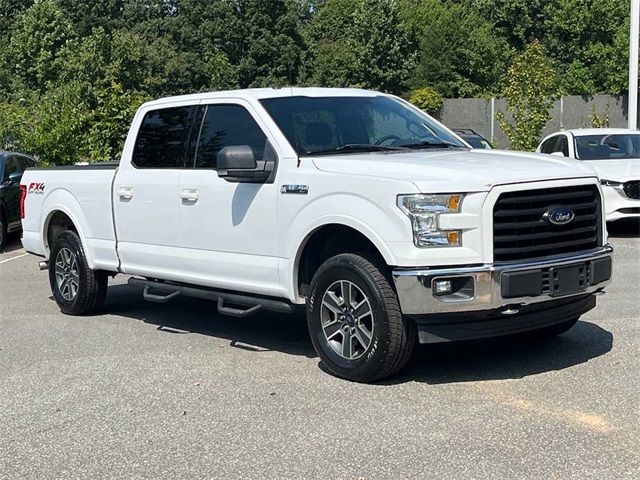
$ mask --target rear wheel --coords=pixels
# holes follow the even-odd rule
[[[49,280],[54,297],[61,311],[66,314],[75,315],[84,315],[93,313],[101,307],[106,297],[108,278],[106,272],[90,270],[79,236],[74,231],[64,231],[56,239],[51,250],[49,261]]]
[[[311,282],[309,300],[307,304],[307,318],[310,335],[314,346],[323,363],[330,372],[337,376],[359,382],[369,382],[392,376],[405,366],[416,343],[416,328],[414,323],[402,316],[396,294],[382,270],[367,258],[353,254],[340,254],[328,260],[319,268]]]

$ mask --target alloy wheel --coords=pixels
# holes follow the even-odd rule
[[[341,280],[333,283],[326,291],[322,299],[321,318],[321,324],[325,339],[335,353],[347,360],[354,360],[360,358],[367,350],[372,343],[374,328],[374,318],[370,300],[356,284],[347,280]]]
[[[79,282],[78,265],[76,256],[69,248],[61,248],[56,257],[55,266],[55,271],[56,283],[59,291],[65,300],[71,301],[76,297],[79,287]]]

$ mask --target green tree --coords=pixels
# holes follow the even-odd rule
[[[416,33],[419,40],[418,62],[410,83],[414,89],[428,84],[446,97],[462,97],[486,95],[495,93],[501,89],[501,84],[512,53],[508,43],[494,32],[493,25],[468,6],[437,0],[425,0],[416,3],[411,0],[405,0],[403,4],[403,16]]]
[[[304,84],[320,86],[347,87],[352,85],[354,81],[354,71],[356,63],[355,55],[349,44],[353,25],[353,20],[358,4],[358,0],[325,0],[302,30],[307,45],[302,76],[302,80]]]
[[[344,87],[355,86],[385,91],[398,94],[404,91],[411,72],[415,64],[415,45],[410,32],[401,18],[399,6],[395,0],[326,0],[305,28],[305,37],[309,46],[305,67],[304,83],[322,86]]]
[[[477,14],[482,16],[494,26],[497,34],[502,38],[506,39],[509,44],[519,52],[535,39],[541,39],[545,37],[545,17],[549,12],[544,10],[546,6],[550,11],[556,6],[559,0],[462,0],[459,5],[463,11],[475,10]]]
[[[562,85],[564,91],[571,94],[598,93],[608,93],[617,94],[627,89],[627,71],[628,60],[629,4],[628,0],[557,0],[545,6],[545,29],[544,44],[550,58],[557,62],[562,72]]]
[[[38,92],[44,92],[49,82],[55,80],[57,73],[55,60],[62,47],[76,35],[71,22],[54,0],[36,0],[31,7],[18,16],[8,47],[8,62],[14,66],[15,77],[19,85]]]
[[[352,32],[348,44],[353,51],[355,59],[354,81],[363,87],[398,94],[404,91],[408,78],[415,65],[415,44],[409,31],[401,20],[399,7],[395,0],[364,0],[359,2],[353,16]]]
[[[300,12],[300,5],[292,0],[237,0],[239,16],[242,27],[243,39],[238,50],[240,54],[236,59],[238,67],[238,79],[241,87],[264,87],[290,85],[296,82],[301,62],[304,43],[299,30]]]
[[[516,150],[531,151],[535,150],[542,130],[550,117],[549,111],[558,95],[557,77],[551,61],[546,57],[543,46],[539,42],[535,41],[526,48],[524,52],[515,58],[507,73],[507,84],[502,94],[507,99],[507,109],[512,119],[512,124],[507,119],[504,112],[497,112],[500,125],[511,144],[511,148]]]
[[[414,105],[430,114],[435,114],[443,107],[443,98],[435,89],[428,87],[424,87],[412,91],[409,96],[408,100]]]

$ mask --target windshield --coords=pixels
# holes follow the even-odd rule
[[[583,160],[623,159],[636,158],[640,158],[640,134],[615,134],[611,135],[597,135],[579,136],[575,137],[576,157]]]
[[[467,148],[448,130],[438,125],[427,116],[415,111],[397,100],[386,96],[364,97],[316,97],[295,96],[264,99],[260,101],[300,156],[339,153],[374,151],[382,150],[387,151],[429,148]]]

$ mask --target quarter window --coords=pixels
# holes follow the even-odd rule
[[[251,147],[256,161],[268,160],[264,156],[271,156],[273,151],[264,133],[249,112],[243,107],[239,105],[208,105],[205,111],[196,152],[195,164],[196,168],[203,168],[216,169],[217,155],[224,147],[244,145]]]
[[[195,107],[191,106],[161,109],[148,112],[143,119],[134,148],[132,163],[138,168],[184,168],[186,148],[188,141],[191,114]]]

